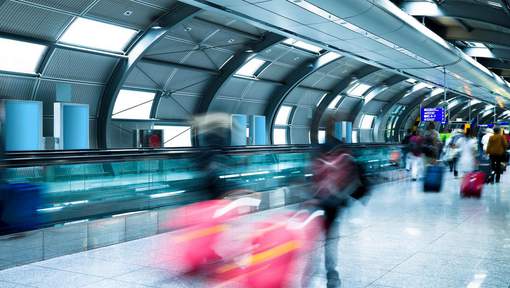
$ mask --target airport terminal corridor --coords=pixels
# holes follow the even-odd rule
[[[21,287],[73,288],[77,287],[304,288],[510,288],[510,57],[510,0],[0,0],[0,288]]]
[[[401,181],[379,185],[374,188],[373,194],[366,206],[358,203],[345,210],[340,220],[339,269],[343,287],[399,288],[418,287],[468,287],[506,288],[510,283],[510,179],[504,174],[502,183],[485,186],[482,198],[460,198],[459,193],[459,180],[450,175],[445,178],[444,190],[439,193],[423,193],[421,182]],[[208,287],[199,280],[173,276],[169,264],[156,260],[163,254],[172,254],[172,247],[162,248],[161,244],[169,234],[165,233],[141,239],[0,271],[0,287],[127,287]],[[314,277],[310,287],[325,287],[324,271],[320,270]],[[323,261],[319,259],[313,264],[323,269]]]

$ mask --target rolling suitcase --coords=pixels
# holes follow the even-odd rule
[[[423,186],[423,190],[426,192],[440,192],[441,190],[443,179],[444,171],[444,167],[440,165],[430,165],[432,166],[427,166],[425,172]]]
[[[461,189],[460,192],[462,197],[481,197],[482,191],[486,176],[485,173],[481,172],[473,172],[467,174],[462,181],[461,185]]]

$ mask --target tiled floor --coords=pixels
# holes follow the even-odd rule
[[[504,183],[485,187],[483,199],[461,199],[458,193],[459,181],[448,176],[444,191],[439,194],[424,194],[419,182],[399,182],[379,186],[366,206],[358,204],[343,213],[340,246],[340,271],[344,288],[357,287],[383,288],[394,287],[410,288],[419,287],[466,287],[509,288],[510,281],[510,175],[505,175]],[[161,241],[167,236],[163,234],[143,239],[0,271],[0,287],[126,287],[204,287],[199,283],[172,277],[165,269],[165,264],[154,260],[171,251],[161,250]],[[314,287],[325,287],[323,273],[319,273],[314,279]]]

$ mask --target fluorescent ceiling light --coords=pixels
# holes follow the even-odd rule
[[[372,100],[378,93],[369,93],[364,99],[364,104],[366,104]]]
[[[0,70],[24,73],[30,73],[35,74],[42,58],[48,47],[32,43],[0,38]]]
[[[150,119],[150,113],[155,95],[155,92],[147,92],[131,90],[122,89],[119,93],[116,100],[113,111],[112,116],[113,119],[134,119],[143,120]]]
[[[469,47],[480,48],[486,48],[488,47],[484,44],[479,42],[475,42],[465,41],[465,42]]]
[[[125,50],[128,45],[136,35],[138,31],[106,23],[83,18],[78,17],[67,29],[61,37],[58,42],[79,46],[102,50],[117,52],[121,52]]]
[[[339,100],[340,102],[341,96],[339,95],[337,96],[336,96],[332,102],[328,105],[328,109],[335,109],[337,107]]]
[[[290,114],[292,110],[292,107],[290,106],[281,106],[281,107],[278,112],[275,122],[276,125],[288,125],[289,119]]]
[[[445,91],[444,88],[436,88],[432,90],[431,95],[431,96],[435,96],[440,94],[444,92]]]
[[[298,48],[311,52],[319,54],[323,49],[314,45],[301,41],[290,38],[289,38],[282,42],[285,44]]]
[[[359,97],[363,96],[365,92],[369,89],[370,89],[371,85],[365,84],[358,82],[355,85],[350,88],[347,92],[347,94],[351,96],[355,96]]]
[[[487,1],[488,4],[495,7],[501,8],[503,7],[501,3],[493,1]]]
[[[236,73],[236,75],[240,76],[251,77],[255,77],[257,72],[257,71],[267,62],[261,59],[255,58],[249,61],[240,68]]]

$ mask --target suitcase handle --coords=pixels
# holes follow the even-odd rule
[[[222,216],[235,209],[242,207],[259,207],[261,200],[259,199],[248,197],[243,197],[245,198],[240,198],[231,202],[227,205],[215,211],[213,218],[217,218]]]
[[[297,212],[288,220],[287,227],[288,229],[299,230],[297,229],[302,229],[315,219],[324,215],[324,211],[322,210],[318,210],[309,215],[303,222],[298,221],[297,216],[309,212],[306,210],[301,210]]]

